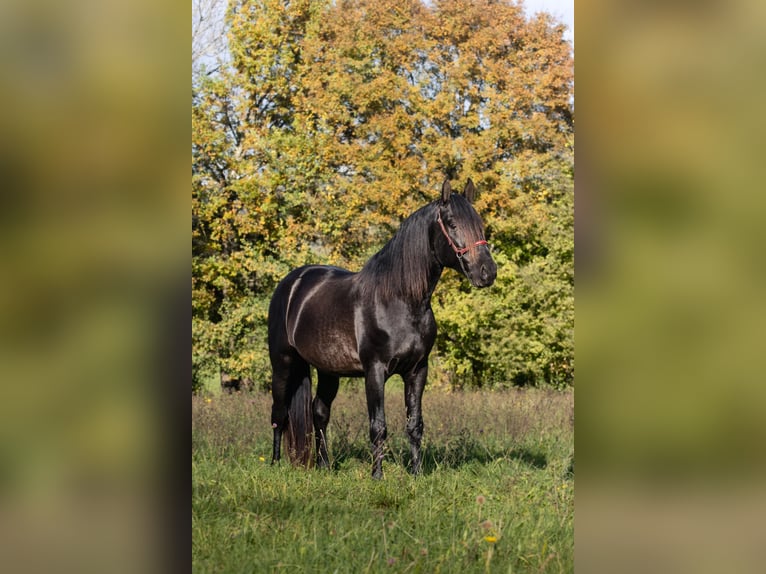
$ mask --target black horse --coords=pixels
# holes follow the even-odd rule
[[[293,270],[277,286],[270,304],[268,322],[268,336],[272,375],[273,463],[280,460],[280,444],[284,432],[288,454],[293,463],[309,465],[312,421],[315,438],[317,467],[328,467],[326,431],[332,403],[338,391],[340,376],[359,377],[364,375],[373,455],[372,476],[382,478],[382,461],[387,431],[384,410],[384,383],[392,374],[399,374],[404,380],[407,417],[406,427],[411,447],[413,474],[418,474],[421,466],[420,448],[423,431],[421,400],[427,377],[428,357],[435,339],[436,325],[430,303],[432,294],[444,268],[449,267],[461,272],[477,287],[487,287],[495,281],[497,269],[484,236],[482,221],[471,204],[475,195],[475,188],[470,178],[462,194],[453,194],[448,180],[444,182],[440,198],[419,209],[404,221],[395,236],[356,273],[332,266],[310,265]],[[319,374],[316,394],[312,404],[310,369],[312,364]]]

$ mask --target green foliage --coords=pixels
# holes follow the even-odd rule
[[[488,292],[473,292],[448,271],[433,301],[440,331],[436,350],[438,363],[454,386],[489,386],[510,384],[573,384],[573,127],[571,46],[562,39],[562,28],[543,15],[527,21],[521,6],[503,1],[348,0],[341,2],[235,0],[228,11],[230,66],[192,86],[192,220],[193,366],[253,379],[259,387],[269,386],[265,320],[269,297],[280,278],[297,265],[316,262],[340,265],[355,270],[392,235],[404,217],[436,196],[445,174],[461,182],[473,177],[481,194],[477,201],[500,269],[497,283]]]
[[[385,479],[372,481],[364,393],[343,389],[335,403],[328,433],[332,471],[322,471],[270,465],[271,431],[266,415],[270,406],[267,394],[192,398],[192,559],[194,572],[270,572],[280,570],[342,572],[571,572],[573,568],[574,478],[572,468],[573,436],[573,393],[534,389],[505,392],[425,393],[424,474],[416,479],[408,474],[403,390],[388,388],[389,450],[384,462]]]

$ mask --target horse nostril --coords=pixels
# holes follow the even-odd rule
[[[480,269],[480,274],[482,281],[486,281],[488,278],[488,271],[485,265],[482,265]]]

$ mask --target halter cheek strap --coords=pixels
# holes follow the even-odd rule
[[[458,258],[458,259],[462,259],[463,255],[469,251],[473,248],[482,245],[488,245],[487,241],[483,239],[475,242],[472,246],[468,246],[464,248],[460,248],[456,246],[450,237],[442,221],[440,213],[437,213],[437,220],[443,233],[446,238],[449,245],[453,250]]]

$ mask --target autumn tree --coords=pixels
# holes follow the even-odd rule
[[[355,270],[390,237],[404,217],[435,196],[445,176],[462,181],[472,177],[481,193],[476,206],[484,218],[500,271],[496,285],[485,292],[469,291],[457,274],[447,271],[433,301],[439,327],[435,376],[458,386],[553,383],[560,386],[573,382],[573,127],[571,46],[563,38],[563,27],[544,15],[527,20],[520,4],[493,0],[422,2],[418,0],[353,0],[325,1],[235,0],[228,11],[230,67],[213,77],[206,77],[193,88],[193,353],[198,371],[218,369],[268,385],[265,321],[268,301],[275,284],[291,267],[310,262],[338,264]]]

